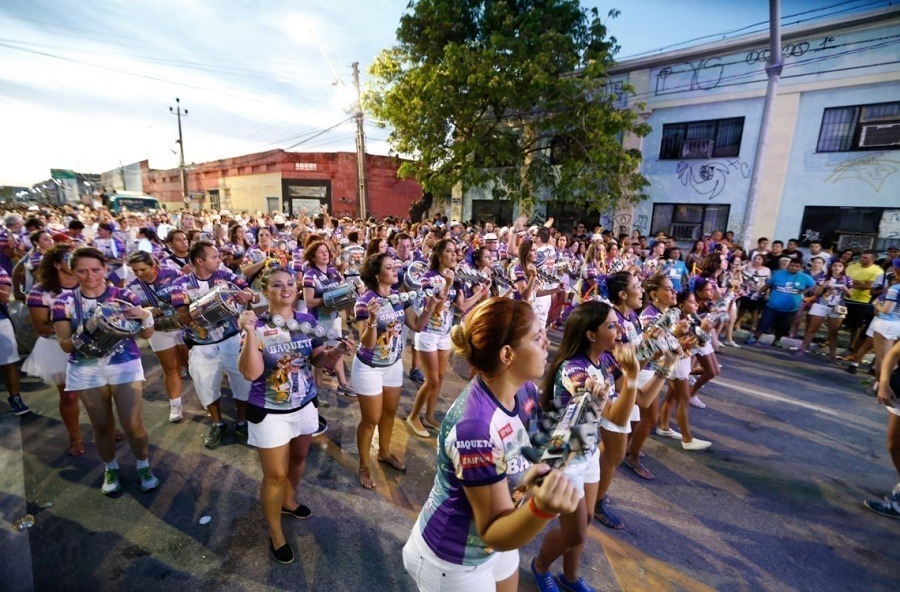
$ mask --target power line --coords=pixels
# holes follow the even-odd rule
[[[635,58],[690,44],[712,38],[724,39],[731,35],[762,26],[768,26],[769,21],[765,20],[727,31],[705,35],[676,43],[622,57],[621,60]],[[837,11],[798,21],[790,24],[797,24],[811,20],[815,20],[849,12],[858,11],[879,4],[892,5],[891,0],[877,0],[853,8]],[[859,2],[863,0],[849,0],[824,7],[782,16],[781,21],[791,18]],[[762,31],[748,31],[746,35]]]

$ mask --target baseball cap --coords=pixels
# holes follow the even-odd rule
[[[497,234],[493,233],[488,233],[484,236],[484,240],[486,241],[490,241],[494,240],[494,241],[498,240],[498,238]]]

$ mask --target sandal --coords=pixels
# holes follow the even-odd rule
[[[427,420],[422,420],[422,424],[425,428],[429,428],[438,431],[440,430],[440,424],[438,423],[436,424],[431,422],[426,419]]]
[[[595,507],[594,516],[600,523],[609,528],[614,529],[623,529],[624,525],[620,519],[609,509],[609,497],[605,496],[600,500],[598,501]]]
[[[358,475],[359,482],[362,487],[366,489],[372,489],[375,487],[375,483],[371,476],[370,472],[368,468],[360,468]]]
[[[634,465],[626,459],[625,464],[637,475],[641,478],[647,480],[653,480],[654,476],[643,464],[639,462],[635,465]]]
[[[387,458],[379,457],[377,458],[378,462],[385,464],[393,468],[398,471],[405,473],[407,469],[406,465],[394,454],[392,452]]]
[[[70,439],[70,445],[67,452],[69,455],[74,457],[83,455],[86,451],[83,440],[81,437]]]

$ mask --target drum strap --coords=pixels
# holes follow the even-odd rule
[[[142,280],[138,279],[138,283],[140,284],[150,303],[152,307],[157,308],[161,308],[159,304],[159,298],[154,288]]]
[[[78,328],[79,332],[83,330],[84,314],[82,300],[82,296],[80,288],[77,288],[72,291],[73,297],[74,318],[73,319],[74,323]]]

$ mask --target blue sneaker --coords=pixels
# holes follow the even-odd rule
[[[425,379],[424,375],[420,369],[416,368],[409,371],[409,377],[413,382],[420,383],[424,383]]]
[[[595,592],[595,589],[591,587],[584,582],[583,578],[579,577],[576,582],[569,582],[561,572],[557,577],[557,582],[560,590],[564,592]]]
[[[594,511],[594,517],[606,527],[614,529],[623,529],[624,525],[618,517],[611,510],[609,506],[609,500],[608,496],[605,496],[596,503]]]
[[[554,578],[550,572],[539,574],[535,568],[534,558],[531,563],[531,570],[532,572],[540,592],[559,592],[559,588]]]
[[[8,402],[12,409],[13,413],[17,416],[21,416],[32,412],[30,409],[25,403],[19,395],[7,397]]]
[[[744,342],[748,345],[753,345],[757,343],[757,338],[752,335]]]

